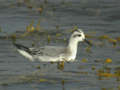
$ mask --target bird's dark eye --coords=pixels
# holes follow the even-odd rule
[[[77,35],[80,37],[81,37],[81,34]]]
[[[74,35],[73,37],[81,37],[81,34],[76,34],[78,35]]]

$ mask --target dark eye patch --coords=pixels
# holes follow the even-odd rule
[[[81,37],[81,34],[77,34],[72,37]]]

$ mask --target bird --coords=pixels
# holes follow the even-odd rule
[[[19,53],[31,61],[35,61],[37,60],[43,62],[71,62],[75,61],[77,53],[78,45],[79,42],[83,42],[84,41],[89,44],[91,45],[91,44],[85,37],[85,36],[84,32],[80,29],[77,29],[73,31],[69,39],[67,46],[50,46],[38,47],[34,47],[30,48],[26,46],[16,43],[14,43],[14,45]]]

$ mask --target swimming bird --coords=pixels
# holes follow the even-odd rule
[[[76,57],[78,45],[79,42],[83,42],[84,41],[88,43],[89,45],[90,43],[90,42],[86,40],[84,32],[80,29],[75,29],[77,30],[74,30],[69,39],[68,45],[66,47],[58,46],[47,46],[36,48],[37,47],[31,48],[27,47],[23,45],[15,43],[14,44],[16,47],[18,52],[27,58],[32,61],[38,60],[44,62],[59,62],[63,61],[66,62],[64,61],[70,62],[74,61]]]

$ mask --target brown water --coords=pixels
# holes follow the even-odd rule
[[[55,0],[49,0],[46,4],[41,15],[37,10],[36,12],[36,8],[40,7],[40,4],[44,2],[37,0],[28,5],[35,5],[33,9],[27,8],[26,4],[22,2],[20,4],[14,1],[8,0],[0,0],[0,27],[2,28],[2,32],[0,32],[0,37],[3,37],[7,35],[11,35],[12,33],[21,34],[25,33],[26,26],[30,24],[34,19],[34,25],[35,27],[39,20],[41,21],[40,26],[45,29],[38,33],[34,33],[31,35],[23,38],[17,39],[17,43],[23,44],[27,46],[31,47],[33,42],[37,45],[43,46],[44,45],[65,45],[67,41],[63,41],[64,37],[69,38],[71,28],[77,26],[82,29],[83,29],[85,33],[91,35],[96,37],[87,39],[92,40],[93,45],[89,51],[88,45],[84,43],[80,43],[77,56],[76,61],[72,63],[65,63],[64,70],[57,69],[57,64],[46,63],[35,61],[36,62],[31,62],[19,54],[16,50],[12,43],[11,39],[1,38],[0,41],[0,90],[58,90],[120,90],[120,82],[119,78],[120,78],[119,72],[120,68],[120,44],[118,41],[116,46],[113,46],[114,44],[107,40],[102,40],[95,38],[104,35],[106,35],[113,39],[119,38],[120,33],[119,28],[120,30],[120,1],[118,0],[71,0],[67,0],[64,2],[59,0],[53,1]],[[112,63],[105,63],[105,60],[108,58],[112,59]],[[50,43],[48,43],[47,35],[50,35],[51,37]],[[60,33],[63,35],[56,38],[56,33]],[[88,48],[87,50],[86,52],[86,48]]]

